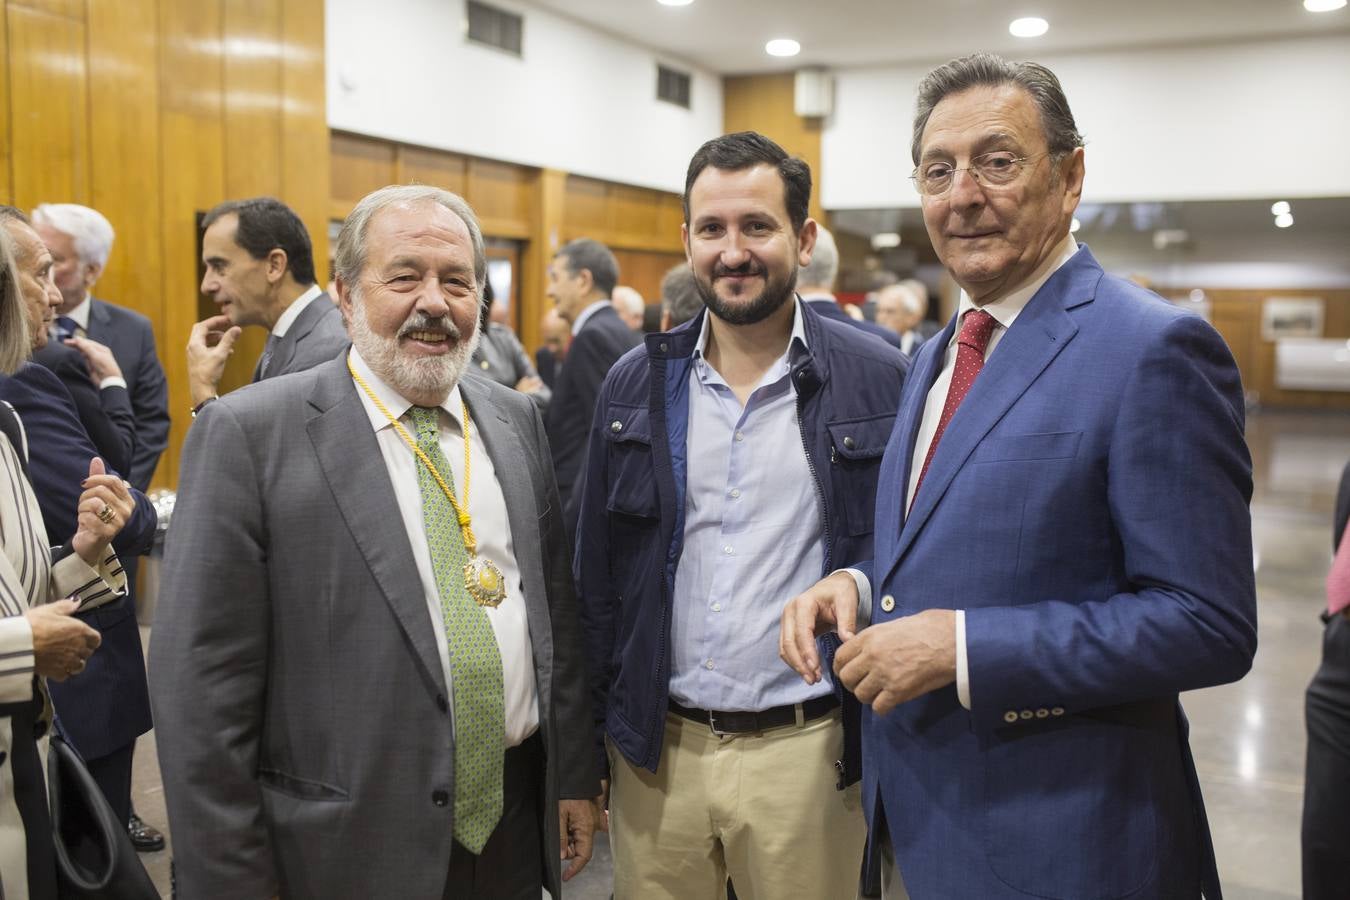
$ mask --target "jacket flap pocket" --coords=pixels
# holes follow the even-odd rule
[[[860,419],[842,420],[828,422],[827,427],[830,433],[832,445],[838,455],[849,460],[871,459],[882,456],[889,440],[895,420],[894,412]]]
[[[298,799],[306,800],[346,802],[350,799],[348,792],[340,788],[318,781],[303,778],[267,768],[260,768],[257,775],[260,785]]]
[[[645,406],[635,406],[612,403],[607,406],[603,429],[604,433],[610,442],[615,443],[633,442],[650,446],[652,440],[649,413]]]
[[[1074,457],[1083,432],[1057,432],[999,436],[986,439],[975,452],[974,461],[979,462],[1055,459]]]

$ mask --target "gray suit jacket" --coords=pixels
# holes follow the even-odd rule
[[[323,293],[309,302],[273,349],[265,375],[261,372],[262,358],[255,368],[254,381],[307,370],[332,359],[351,342],[340,314],[327,294]]]
[[[440,898],[452,849],[453,784],[454,750],[447,692],[419,578],[388,473],[343,356],[303,373],[264,381],[227,395],[204,409],[188,435],[178,499],[164,564],[162,605],[153,630],[153,698],[157,737],[182,896],[203,897]],[[600,789],[589,751],[590,728],[579,627],[556,489],[541,421],[526,397],[470,374],[460,386],[501,482],[524,587],[547,760],[542,807],[544,884],[559,897],[557,798],[592,798]]]

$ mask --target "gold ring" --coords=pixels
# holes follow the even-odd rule
[[[106,502],[96,515],[99,520],[106,524],[112,524],[114,517],[114,513],[112,507],[108,504]]]

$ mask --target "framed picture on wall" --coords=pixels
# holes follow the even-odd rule
[[[1322,298],[1286,297],[1269,297],[1264,301],[1262,313],[1262,336],[1264,340],[1274,341],[1286,338],[1319,338],[1323,336],[1324,302]]]

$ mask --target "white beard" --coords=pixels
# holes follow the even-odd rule
[[[348,329],[353,345],[372,370],[402,395],[430,394],[447,395],[458,382],[467,368],[481,338],[478,316],[474,320],[473,332],[467,340],[450,336],[454,344],[448,354],[433,356],[417,356],[403,353],[398,337],[390,338],[377,335],[370,330],[360,291],[351,292],[352,312],[348,320]],[[423,318],[414,313],[400,330],[400,335],[410,329],[410,323]],[[455,328],[447,315],[446,320]]]

